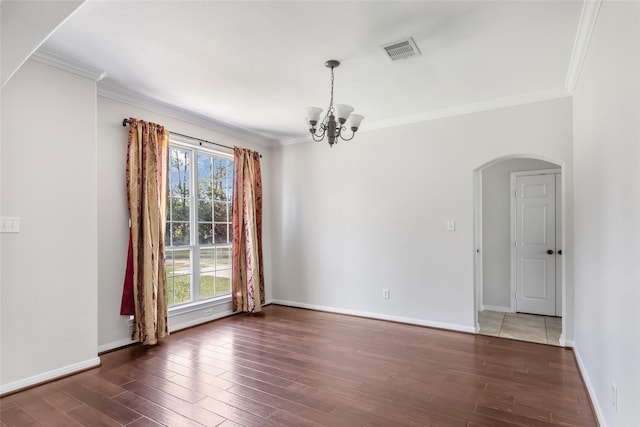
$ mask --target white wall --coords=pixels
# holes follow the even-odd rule
[[[603,426],[638,426],[638,406],[640,391],[640,339],[638,333],[640,322],[640,205],[640,2],[603,1],[574,98],[575,226],[575,350]],[[612,382],[618,388],[618,410],[612,406]]]
[[[474,250],[473,229],[474,170],[502,156],[525,155],[551,159],[560,164],[572,175],[571,98],[562,99],[360,133],[352,142],[342,142],[331,149],[326,143],[306,143],[274,149],[273,158],[274,189],[273,210],[273,298],[278,302],[471,331],[475,329]],[[456,232],[446,231],[446,220],[456,220]],[[382,288],[390,289],[390,300],[382,299]],[[570,195],[573,186],[569,178],[566,187]]]
[[[2,89],[1,196],[1,215],[21,217],[20,233],[0,235],[1,261],[1,348],[0,391],[5,392],[99,363],[96,350],[97,340],[97,203],[96,82],[32,61],[28,61]]]
[[[483,258],[483,305],[491,309],[510,310],[511,302],[511,257],[511,196],[510,192],[511,182],[511,173],[518,171],[538,170],[558,168],[558,166],[541,160],[525,158],[508,159],[487,167],[482,172],[482,226],[483,244],[482,248]]]
[[[263,156],[261,160],[263,180],[264,202],[263,235],[265,274],[265,291],[267,300],[271,300],[270,204],[272,185],[270,179],[270,149],[243,141],[242,139],[189,123],[171,116],[98,95],[98,297],[99,302],[98,317],[98,350],[103,351],[121,346],[130,342],[130,327],[128,323],[128,316],[119,316],[128,241],[128,218],[125,181],[125,167],[128,127],[122,127],[122,119],[132,117],[158,123],[163,125],[172,131],[231,146],[236,145],[258,150]],[[204,310],[212,307],[200,307],[194,311],[179,315],[171,315],[169,321],[170,331],[205,322],[231,313],[231,304],[228,302],[214,307],[213,316],[204,316]]]

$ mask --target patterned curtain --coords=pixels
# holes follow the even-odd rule
[[[233,223],[232,299],[232,307],[234,312],[259,312],[265,301],[262,250],[262,189],[259,153],[246,149],[234,147]]]
[[[166,285],[164,244],[167,195],[167,172],[169,131],[162,126],[130,118],[126,172],[127,193],[130,222],[130,235],[128,256],[121,307],[121,314],[134,315],[132,339],[148,345],[156,344],[158,339],[168,335]]]

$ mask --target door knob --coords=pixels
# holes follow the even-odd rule
[[[558,255],[562,255],[562,250],[558,250],[557,253]]]
[[[553,250],[549,249],[548,251],[547,249],[547,254],[551,255],[555,252]]]

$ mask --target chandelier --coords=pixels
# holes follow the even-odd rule
[[[325,115],[320,123],[320,115],[324,109],[317,107],[308,107],[306,120],[310,126],[309,130],[314,141],[321,141],[326,137],[330,147],[337,143],[339,138],[345,141],[352,140],[364,117],[359,114],[351,114],[355,109],[349,105],[341,104],[333,105],[334,75],[334,68],[339,66],[340,62],[336,60],[329,60],[325,62],[325,66],[331,69],[331,92],[330,103]],[[352,133],[350,137],[345,137],[346,125],[347,119],[349,119],[348,126]]]

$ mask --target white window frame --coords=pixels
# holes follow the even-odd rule
[[[197,156],[198,152],[205,153],[212,156],[233,161],[234,159],[233,153],[230,149],[229,152],[209,148],[185,138],[185,139],[171,135],[169,143],[169,147],[175,147],[191,150],[191,164],[189,202],[191,207],[189,215],[190,231],[190,244],[186,246],[167,247],[166,250],[172,250],[189,249],[191,260],[191,301],[173,304],[168,307],[169,317],[173,316],[201,310],[205,308],[231,303],[231,294],[203,299],[200,299],[200,247],[198,225],[198,203],[197,180]],[[231,257],[233,249],[231,244],[230,249],[230,255]]]

